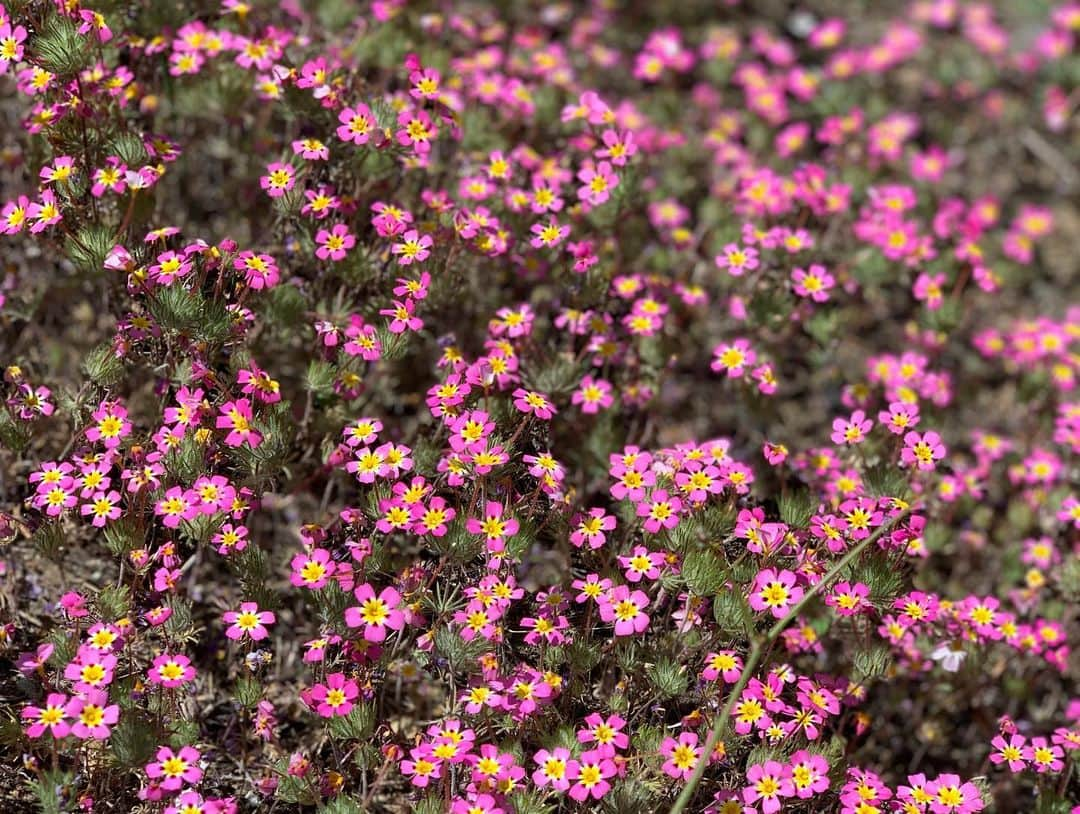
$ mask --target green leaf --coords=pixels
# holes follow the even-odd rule
[[[362,703],[355,705],[347,716],[337,716],[328,720],[328,731],[332,737],[339,740],[360,740],[368,737],[373,730],[375,719],[374,709],[370,704]]]
[[[817,502],[807,489],[798,488],[781,495],[778,502],[779,513],[782,521],[794,529],[802,529],[807,527],[817,508]]]

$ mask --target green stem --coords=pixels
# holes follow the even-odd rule
[[[762,656],[780,636],[787,627],[834,578],[866,549],[910,515],[911,509],[907,508],[877,529],[874,533],[860,542],[831,567],[818,583],[811,587],[797,603],[761,637],[753,642],[743,669],[709,735],[693,772],[672,806],[668,814],[682,814],[686,809],[707,767],[716,744],[726,727],[737,699],[753,675]]]

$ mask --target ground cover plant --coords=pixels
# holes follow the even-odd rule
[[[1078,2],[529,2],[4,0],[0,11],[0,644],[0,811],[540,814],[559,812],[938,814],[1080,811],[1080,666],[1073,650],[1080,627],[1080,299]]]

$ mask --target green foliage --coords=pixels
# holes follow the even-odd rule
[[[779,497],[778,506],[781,520],[793,529],[802,529],[808,526],[817,509],[817,502],[807,489],[799,488],[786,492]]]
[[[54,73],[64,75],[75,74],[86,66],[89,53],[83,38],[79,35],[76,24],[70,18],[50,13],[48,21],[42,31],[33,41],[33,48],[44,67]]]
[[[678,697],[688,689],[690,678],[686,665],[667,657],[660,657],[657,662],[646,669],[646,674],[662,699]]]
[[[142,768],[152,757],[158,744],[154,728],[150,720],[138,712],[132,711],[122,715],[119,721],[112,731],[109,741],[109,749],[113,758],[120,767],[130,769]]]
[[[729,576],[725,561],[709,548],[689,551],[683,559],[681,574],[685,580],[688,588],[694,595],[707,597],[721,592],[728,581]]]
[[[357,703],[347,716],[336,716],[330,719],[327,724],[328,731],[333,738],[340,740],[360,740],[369,736],[373,728],[375,719],[375,713],[373,705],[366,703]]]
[[[251,709],[257,706],[263,695],[263,682],[257,678],[249,676],[240,676],[237,680],[233,693],[236,700],[241,706],[246,708]]]
[[[120,585],[114,586],[110,585],[102,588],[98,593],[95,601],[102,618],[114,621],[124,616],[130,611],[131,605],[130,588],[126,585]]]
[[[83,363],[83,370],[93,383],[103,386],[108,386],[117,383],[124,376],[124,367],[122,361],[117,357],[113,348],[110,343],[103,343],[89,351]]]
[[[92,224],[82,229],[76,234],[70,235],[67,239],[65,246],[65,252],[75,266],[84,273],[100,273],[103,267],[104,260],[115,243],[115,237],[112,230],[104,225]]]

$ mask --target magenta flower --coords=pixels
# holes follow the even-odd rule
[[[620,585],[601,601],[599,608],[601,619],[605,622],[614,622],[614,632],[616,636],[627,636],[642,632],[649,626],[650,617],[643,611],[650,603],[648,596],[639,590],[631,592],[628,586]]]
[[[300,553],[294,556],[291,562],[292,573],[290,582],[297,587],[306,587],[313,590],[317,590],[323,588],[334,573],[337,565],[332,559],[329,551],[317,547],[308,553]]]
[[[98,408],[93,412],[91,417],[96,423],[86,430],[86,438],[92,442],[101,442],[108,449],[114,449],[118,447],[122,439],[129,435],[132,429],[132,423],[126,419],[128,414],[126,408],[118,402],[102,402]]]
[[[778,572],[770,568],[759,572],[755,578],[749,598],[749,605],[756,611],[769,610],[775,618],[781,618],[785,616],[789,608],[800,600],[804,594],[804,589],[796,585],[796,575],[787,569]]]
[[[106,740],[109,736],[112,725],[117,723],[119,716],[119,707],[115,704],[109,705],[107,693],[102,690],[91,690],[73,698],[67,704],[65,711],[68,717],[74,721],[70,733],[81,739]]]
[[[828,777],[829,765],[826,759],[820,754],[812,754],[806,750],[799,750],[792,754],[789,761],[790,770],[789,775],[795,796],[801,799],[806,799],[826,791],[831,784]]]
[[[596,414],[602,409],[608,409],[614,402],[611,384],[603,379],[595,378],[590,374],[584,376],[578,388],[571,396],[571,403],[579,407],[584,414]]]
[[[160,685],[166,688],[176,688],[192,680],[195,676],[195,670],[191,665],[190,659],[183,655],[173,655],[165,653],[158,656],[153,660],[148,679],[151,683]]]
[[[348,143],[353,143],[358,146],[368,143],[372,132],[377,126],[375,119],[367,105],[358,103],[355,107],[346,107],[340,112],[338,119],[342,124],[335,130],[338,138]]]
[[[46,698],[45,704],[40,707],[29,705],[23,708],[21,712],[21,717],[27,720],[26,735],[31,738],[39,738],[47,731],[55,738],[59,739],[68,735],[71,729],[67,709],[69,702],[68,697],[61,693],[50,693]]]
[[[763,764],[757,764],[750,766],[747,772],[747,785],[743,790],[743,799],[750,806],[760,801],[762,814],[774,814],[782,808],[781,798],[794,796],[795,792],[790,776],[790,766],[774,761],[767,761]]]
[[[471,534],[479,534],[484,536],[488,549],[492,553],[501,553],[505,548],[506,540],[518,532],[520,525],[518,521],[511,516],[503,517],[504,507],[500,503],[493,501],[488,501],[485,506],[483,518],[468,518],[465,529]]]
[[[718,678],[722,678],[728,684],[736,683],[741,675],[743,667],[743,660],[733,651],[727,650],[712,652],[707,655],[704,669],[702,673],[702,678],[708,681],[714,681]]]
[[[294,187],[296,182],[296,171],[291,165],[279,162],[275,162],[267,166],[267,174],[260,178],[260,186],[272,198],[279,198]]]
[[[537,392],[518,388],[513,391],[514,405],[518,410],[526,414],[532,414],[542,420],[550,420],[557,410],[544,394]]]
[[[623,731],[627,722],[617,715],[611,715],[606,718],[599,713],[593,712],[584,719],[585,727],[577,731],[577,740],[581,743],[596,743],[595,750],[599,755],[607,757],[613,756],[617,750],[623,750],[628,748],[630,742],[627,733]]]
[[[753,366],[757,357],[748,340],[740,338],[730,343],[723,343],[715,347],[713,351],[713,360],[710,366],[713,371],[718,373],[725,372],[728,378],[736,378],[741,377],[747,368]]]
[[[253,413],[251,403],[249,399],[244,398],[226,402],[219,407],[219,415],[216,420],[215,426],[219,429],[228,429],[229,432],[225,439],[225,444],[232,447],[237,447],[246,443],[253,448],[257,447],[262,441],[262,436],[252,426]]]
[[[677,497],[669,495],[666,490],[659,489],[652,492],[645,500],[638,504],[636,512],[637,516],[645,518],[644,529],[651,533],[657,533],[662,529],[671,529],[678,525],[680,513],[683,506],[682,501]]]
[[[811,264],[808,269],[797,268],[793,269],[791,277],[795,293],[804,298],[809,298],[818,303],[825,302],[829,299],[829,291],[835,286],[835,280],[825,267],[819,264]]]
[[[991,745],[997,750],[989,756],[991,763],[998,765],[1006,763],[1011,771],[1015,773],[1023,771],[1027,768],[1027,762],[1025,758],[1026,747],[1026,738],[1019,734],[1012,734],[1007,741],[1004,736],[999,734],[991,741]]]
[[[752,247],[744,248],[735,243],[731,243],[724,246],[721,252],[714,259],[718,268],[727,270],[730,275],[737,277],[742,275],[747,271],[755,270],[759,265],[758,250]]]
[[[433,240],[430,235],[422,235],[414,229],[405,232],[401,237],[401,242],[394,244],[391,248],[391,253],[398,257],[399,265],[409,265],[415,262],[422,262],[430,256],[430,249],[433,244]]]
[[[107,492],[101,491],[95,493],[91,501],[82,505],[80,511],[83,516],[92,516],[92,525],[96,527],[103,527],[110,521],[118,519],[122,515],[122,510],[119,505],[121,495],[113,489]]]
[[[244,251],[239,254],[233,263],[234,268],[244,273],[246,283],[251,289],[258,290],[275,286],[280,280],[280,271],[273,257],[267,254],[257,254],[251,251]]]
[[[360,604],[346,609],[344,616],[346,624],[350,627],[363,627],[364,639],[370,642],[382,642],[386,638],[387,630],[401,631],[405,624],[405,617],[400,608],[402,601],[400,594],[393,587],[386,587],[377,596],[371,584],[365,583],[355,589],[354,596]]]
[[[399,334],[407,330],[418,331],[424,326],[423,320],[415,315],[415,302],[411,298],[404,301],[393,301],[391,308],[379,310],[380,315],[392,317],[387,329],[392,333]]]
[[[239,611],[228,611],[223,616],[223,622],[229,625],[225,635],[232,640],[239,640],[246,635],[255,642],[268,637],[268,631],[265,626],[276,621],[275,615],[269,611],[259,611],[257,603],[252,602],[243,602]]]
[[[946,448],[941,442],[940,436],[935,432],[929,431],[921,435],[916,432],[908,432],[904,437],[905,446],[901,452],[901,460],[904,465],[913,466],[922,471],[934,470],[937,462],[946,456]]]
[[[342,672],[336,672],[326,676],[325,683],[314,684],[310,692],[310,699],[315,702],[318,714],[325,718],[348,715],[354,706],[353,701],[359,694],[359,688],[356,682],[348,679]]]
[[[432,754],[432,744],[425,743],[410,750],[410,758],[401,761],[400,766],[402,774],[409,778],[412,785],[421,788],[427,787],[432,780],[436,780],[442,778],[442,762]]]
[[[602,547],[607,539],[605,533],[616,529],[617,522],[615,517],[606,513],[603,508],[590,508],[586,514],[576,514],[570,523],[574,530],[570,533],[570,542],[576,547],[581,548],[586,545],[591,549],[596,549]]]
[[[617,769],[611,756],[599,750],[584,751],[578,761],[570,761],[567,773],[568,780],[575,781],[569,790],[569,796],[580,803],[590,798],[597,800],[604,796],[611,788],[608,778],[615,776]]]
[[[185,785],[196,785],[204,774],[197,764],[201,754],[191,746],[183,746],[177,753],[167,746],[163,746],[158,749],[154,761],[145,766],[146,776],[152,780],[162,779],[159,786],[166,791],[177,791]]]
[[[866,417],[865,412],[861,410],[855,410],[848,419],[841,418],[833,419],[831,439],[835,444],[855,445],[862,442],[873,425],[873,421]]]
[[[698,734],[691,732],[681,732],[677,738],[668,737],[661,743],[660,752],[667,759],[662,766],[662,770],[670,777],[684,781],[689,779],[694,770],[701,755],[702,750],[698,745]]]
[[[980,791],[973,783],[963,782],[959,776],[954,774],[942,774],[937,778],[926,783],[925,790],[931,799],[929,811],[933,814],[969,814],[983,810],[985,808]]]
[[[609,200],[612,192],[619,184],[619,177],[612,169],[609,161],[602,161],[595,166],[590,163],[583,167],[577,174],[577,178],[582,182],[582,186],[578,189],[578,195],[581,200],[593,206],[598,206]]]
[[[556,791],[567,791],[570,787],[570,775],[576,768],[577,761],[571,760],[571,753],[565,748],[559,747],[552,750],[542,749],[535,753],[533,760],[540,766],[532,774],[533,781],[539,787],[551,786]]]
[[[343,224],[336,224],[330,230],[322,229],[317,232],[316,241],[319,245],[315,255],[321,259],[329,259],[336,262],[345,258],[348,251],[355,246],[355,238],[349,231],[347,226]]]

